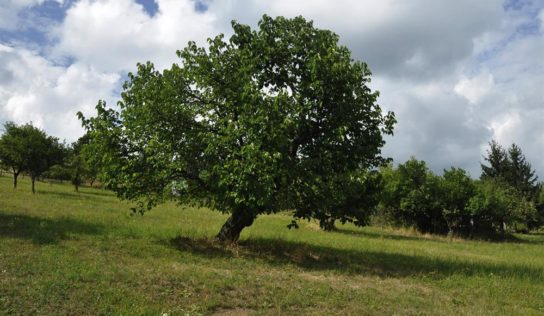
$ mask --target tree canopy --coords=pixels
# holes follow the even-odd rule
[[[4,133],[0,138],[0,160],[12,170],[14,188],[17,188],[17,180],[20,173],[24,171],[30,173],[32,184],[32,192],[35,193],[35,179],[39,176],[53,165],[61,161],[63,156],[62,147],[57,138],[48,135],[43,131],[29,123],[22,125],[18,125],[12,122],[6,122],[4,125]]]
[[[494,140],[489,143],[490,147],[484,159],[490,164],[488,165],[481,164],[482,170],[481,179],[493,179],[497,181],[502,181],[514,188],[529,199],[536,202],[540,190],[540,186],[538,182],[538,178],[535,171],[525,157],[520,147],[513,143],[507,150]]]
[[[342,195],[371,178],[357,175],[382,163],[381,149],[385,142],[382,135],[392,133],[395,121],[393,113],[384,113],[377,103],[378,93],[368,87],[371,73],[366,63],[353,60],[349,49],[338,44],[339,37],[331,31],[318,29],[301,17],[291,19],[263,16],[256,30],[236,22],[232,23],[234,34],[227,41],[222,34],[208,40],[208,47],[199,47],[191,41],[185,49],[177,52],[181,62],[161,72],[156,70],[152,63],[138,64],[136,74],[130,73],[124,85],[118,112],[108,108],[102,100],[97,104],[97,116],[89,118],[79,115],[89,133],[97,162],[104,168],[105,182],[122,198],[138,201],[143,210],[175,195],[182,202],[198,202],[231,215],[217,236],[220,241],[236,242],[242,229],[252,224],[257,215],[285,210],[294,210],[294,219],[331,218],[347,221],[357,220],[355,212],[338,209],[347,200]],[[315,205],[315,198],[320,196],[320,205]]]
[[[15,189],[17,186],[17,180],[19,175],[25,167],[26,161],[28,155],[27,151],[28,145],[28,138],[27,136],[33,128],[30,124],[19,126],[12,122],[6,122],[4,125],[4,132],[0,138],[0,159],[3,165],[11,170],[13,174],[13,185]]]

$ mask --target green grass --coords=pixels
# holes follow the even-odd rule
[[[369,227],[361,229],[346,225],[331,233],[320,232],[316,223],[303,222],[299,230],[287,230],[290,216],[279,214],[259,217],[253,226],[243,231],[239,246],[223,248],[210,241],[227,216],[209,210],[177,206],[173,204],[162,205],[143,216],[130,216],[130,204],[117,200],[110,192],[83,187],[78,194],[68,185],[37,183],[37,194],[31,195],[29,182],[23,179],[17,192],[12,190],[10,177],[0,177],[0,314],[135,315],[172,315],[317,314],[359,315],[468,314],[472,315],[501,314],[535,315],[544,313],[544,236],[534,235],[518,236],[519,242],[490,243],[419,235],[409,231],[399,231]]]

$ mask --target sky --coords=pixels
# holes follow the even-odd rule
[[[386,110],[394,111],[398,120],[394,136],[388,138],[382,153],[400,164],[412,156],[426,161],[430,168],[437,173],[452,166],[464,168],[477,178],[490,140],[494,139],[506,147],[513,143],[518,144],[539,175],[540,181],[544,179],[544,0],[337,0],[333,1],[317,0],[77,0],[0,0],[0,122],[32,123],[50,134],[70,142],[82,135],[83,130],[75,114],[79,111],[91,116],[99,98],[115,105],[127,73],[135,70],[137,62],[151,61],[161,70],[178,61],[174,51],[185,47],[190,39],[204,46],[207,38],[222,33],[231,35],[230,21],[234,20],[255,27],[262,15],[293,17],[300,15],[314,21],[315,27],[329,29],[339,34],[341,43],[351,50],[355,59],[367,62],[373,73],[371,87],[380,91],[379,104]]]

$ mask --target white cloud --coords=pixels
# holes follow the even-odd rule
[[[454,71],[460,62],[471,56],[474,39],[499,26],[505,14],[502,8],[502,0],[478,1],[464,0],[447,2],[431,0],[396,1],[390,0],[379,1],[365,0],[330,1],[322,0],[318,1],[290,0],[266,1],[250,0],[246,1],[213,1],[209,8],[225,23],[231,19],[236,19],[254,26],[262,14],[266,13],[273,16],[280,15],[291,17],[301,15],[315,21],[316,26],[333,30],[341,36],[341,41],[352,50],[356,58],[367,61],[374,73],[382,76],[387,75],[393,80],[400,80],[404,78],[411,80],[426,80],[443,75],[447,76]]]
[[[455,92],[464,97],[469,101],[474,104],[476,103],[491,90],[494,84],[493,76],[488,72],[483,72],[478,75],[472,78],[468,78],[463,76],[461,80],[455,85],[454,90]]]
[[[82,0],[75,4],[67,11],[65,20],[56,33],[60,41],[55,50],[57,54],[70,56],[83,63],[91,65],[102,71],[125,71],[134,69],[137,62],[153,61],[159,70],[167,67],[176,60],[175,51],[184,48],[189,40],[204,41],[206,37],[214,35],[212,24],[214,19],[213,14],[195,12],[194,2],[189,0],[157,0],[158,12],[152,17],[148,15],[143,6],[131,0]]]
[[[514,142],[516,137],[512,132],[518,129],[522,121],[520,115],[519,110],[514,110],[510,112],[502,114],[495,118],[490,123],[490,128],[492,129],[494,138],[499,142],[508,144]]]
[[[480,146],[491,138],[491,133],[486,121],[474,115],[474,107],[462,97],[452,91],[453,78],[445,81],[412,83],[404,81],[395,82],[385,78],[377,78],[372,86],[381,91],[380,103],[395,111],[398,122],[395,129],[395,136],[387,138],[387,143],[384,149],[384,154],[394,158],[395,162],[401,163],[413,156],[426,161],[433,170],[440,172],[444,169],[453,166],[465,168],[474,176],[479,175]]]
[[[115,100],[113,90],[119,87],[119,78],[125,71],[133,71],[137,62],[153,61],[159,70],[176,61],[175,50],[184,48],[190,39],[203,45],[206,38],[221,33],[230,34],[230,19],[255,27],[262,14],[291,17],[301,15],[314,21],[317,27],[330,29],[340,35],[340,41],[352,50],[354,58],[366,61],[374,73],[373,86],[381,91],[380,103],[385,108],[396,112],[398,123],[394,137],[389,139],[384,151],[399,163],[413,155],[428,162],[435,172],[453,165],[469,169],[474,176],[478,176],[482,150],[492,137],[508,146],[510,142],[518,143],[544,178],[544,162],[541,158],[544,146],[544,96],[541,90],[544,84],[544,9],[538,9],[537,2],[524,4],[521,9],[505,10],[503,0],[474,1],[470,0],[449,1],[423,0],[402,1],[392,0],[375,1],[365,0],[326,1],[284,0],[267,1],[253,0],[216,0],[207,2],[208,9],[205,13],[195,11],[195,2],[191,0],[155,0],[159,10],[151,16],[134,0],[80,0],[71,4],[64,20],[57,25],[44,30],[56,39],[52,47],[42,51],[53,52],[48,56],[39,56],[27,49],[0,45],[0,117],[24,122],[30,120],[40,124],[52,134],[73,139],[70,135],[78,135],[82,132],[73,114],[77,110],[91,111],[99,98]],[[27,0],[23,3],[8,2],[0,3],[0,29],[21,10],[45,0]],[[58,66],[50,60],[68,60],[75,62],[67,67]],[[8,6],[19,9],[10,11],[6,19],[2,18]],[[529,24],[531,32],[519,31]]]
[[[485,91],[485,97],[480,98],[475,102],[473,115],[486,121],[486,125],[491,132],[491,136],[505,146],[515,143],[521,146],[528,159],[534,166],[541,178],[544,178],[544,161],[541,156],[544,151],[544,95],[541,90],[544,85],[544,30],[541,26],[538,32],[526,34],[517,31],[518,23],[512,23],[514,29],[509,33],[503,34],[503,43],[494,48],[494,54],[480,63],[482,71],[474,76],[484,81],[487,76],[492,76],[494,84]],[[514,17],[515,20],[528,21],[518,17]]]
[[[53,135],[70,140],[74,140],[83,133],[75,114],[80,111],[90,114],[98,99],[114,100],[113,89],[119,80],[119,75],[112,73],[102,73],[89,66],[76,63],[66,68],[52,64],[46,59],[31,51],[21,48],[0,45],[0,116],[7,120],[12,120],[18,123],[25,123],[31,121],[37,126],[46,130]]]

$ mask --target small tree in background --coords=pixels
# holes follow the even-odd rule
[[[3,165],[11,170],[13,177],[13,186],[16,190],[18,177],[25,167],[28,156],[28,136],[33,128],[33,126],[29,124],[19,126],[12,122],[6,122],[4,125],[4,132],[0,138],[0,160],[2,160]]]
[[[460,168],[452,168],[446,171],[445,169],[440,181],[440,189],[441,193],[439,197],[443,211],[443,215],[448,225],[449,233],[467,236],[472,232],[472,214],[466,207],[471,198],[476,194],[476,187],[474,182],[470,177],[466,171]]]
[[[311,217],[318,220],[321,229],[325,231],[331,231],[335,229],[335,222],[338,221],[343,224],[349,221],[358,226],[368,225],[370,216],[375,210],[379,202],[382,185],[381,174],[376,171],[366,171],[361,170],[349,175],[343,175],[343,177],[336,177],[329,183],[325,183],[311,191],[314,197],[305,196],[301,199],[297,211],[303,214],[308,213],[315,214]],[[295,218],[302,218],[305,216],[300,216],[295,212]]]
[[[496,233],[503,235],[507,232],[521,231],[527,229],[527,222],[534,220],[537,214],[534,204],[525,198],[519,191],[502,181],[490,179],[478,182],[476,193],[470,200],[467,205],[467,210],[470,211],[474,222],[473,227],[473,233],[481,235],[492,235]]]
[[[440,198],[441,194],[440,189],[440,179],[429,170],[424,161],[420,161],[412,157],[411,159],[400,165],[396,169],[391,166],[382,168],[381,172],[384,178],[384,190],[382,195],[381,208],[382,213],[395,223],[405,226],[413,226],[422,232],[439,233],[444,233],[447,229],[447,224],[442,214],[442,207]]]
[[[35,193],[35,180],[39,177],[52,166],[63,162],[65,151],[62,144],[58,142],[57,138],[48,135],[43,131],[32,126],[27,136],[26,149],[26,155],[25,170],[28,171],[31,178],[32,193]]]
[[[500,178],[506,180],[510,168],[509,164],[508,155],[506,151],[499,143],[492,139],[489,144],[489,148],[485,157],[484,155],[484,160],[488,162],[490,165],[481,164],[482,173],[480,178],[483,180],[486,179],[495,179]]]
[[[81,149],[80,155],[83,160],[85,167],[85,178],[88,182],[91,187],[93,187],[97,180],[100,180],[100,167],[96,164],[97,161],[92,159],[92,147],[87,144]]]
[[[69,178],[76,188],[77,192],[79,185],[86,181],[92,187],[95,182],[100,176],[100,171],[99,160],[100,153],[95,151],[95,147],[91,146],[92,139],[87,132],[69,147],[69,154],[66,163],[66,167],[69,173]]]
[[[530,228],[534,229],[537,228],[544,226],[544,183],[540,183],[539,188],[540,186],[540,192],[538,196],[537,201],[535,204],[536,210],[537,208],[537,213],[538,213],[536,221],[534,223],[530,223]]]
[[[17,188],[17,179],[20,173],[24,171],[29,172],[32,182],[32,192],[35,193],[35,180],[53,165],[62,162],[64,152],[62,144],[59,143],[57,138],[47,136],[45,132],[35,127],[30,123],[19,126],[12,122],[8,122],[4,124],[4,133],[0,139],[0,156],[4,164],[10,167],[13,173],[13,180],[14,188]]]
[[[513,143],[508,150],[509,169],[505,176],[508,183],[519,191],[529,200],[536,201],[540,192],[540,188],[536,174],[536,172],[531,165],[526,159],[520,147]]]
[[[68,181],[71,179],[71,175],[70,170],[66,167],[64,163],[62,164],[56,164],[52,166],[45,172],[42,175],[44,178],[57,180],[63,183],[63,181]]]
[[[520,147],[515,144],[513,144],[506,150],[494,140],[490,142],[490,148],[484,158],[489,164],[489,166],[482,164],[482,172],[481,179],[486,180],[492,180],[508,186],[517,191],[526,201],[534,204],[540,210],[539,197],[541,186],[538,182],[538,178],[535,171],[525,157]],[[527,221],[522,226],[526,229],[533,229],[543,224],[542,223],[539,216],[527,216]]]
[[[513,143],[507,151],[499,144],[493,140],[489,143],[490,148],[484,158],[489,164],[489,166],[481,164],[482,170],[481,180],[491,179],[504,182],[517,190],[530,200],[536,201],[540,188],[536,174],[530,163],[526,159],[520,147]]]

